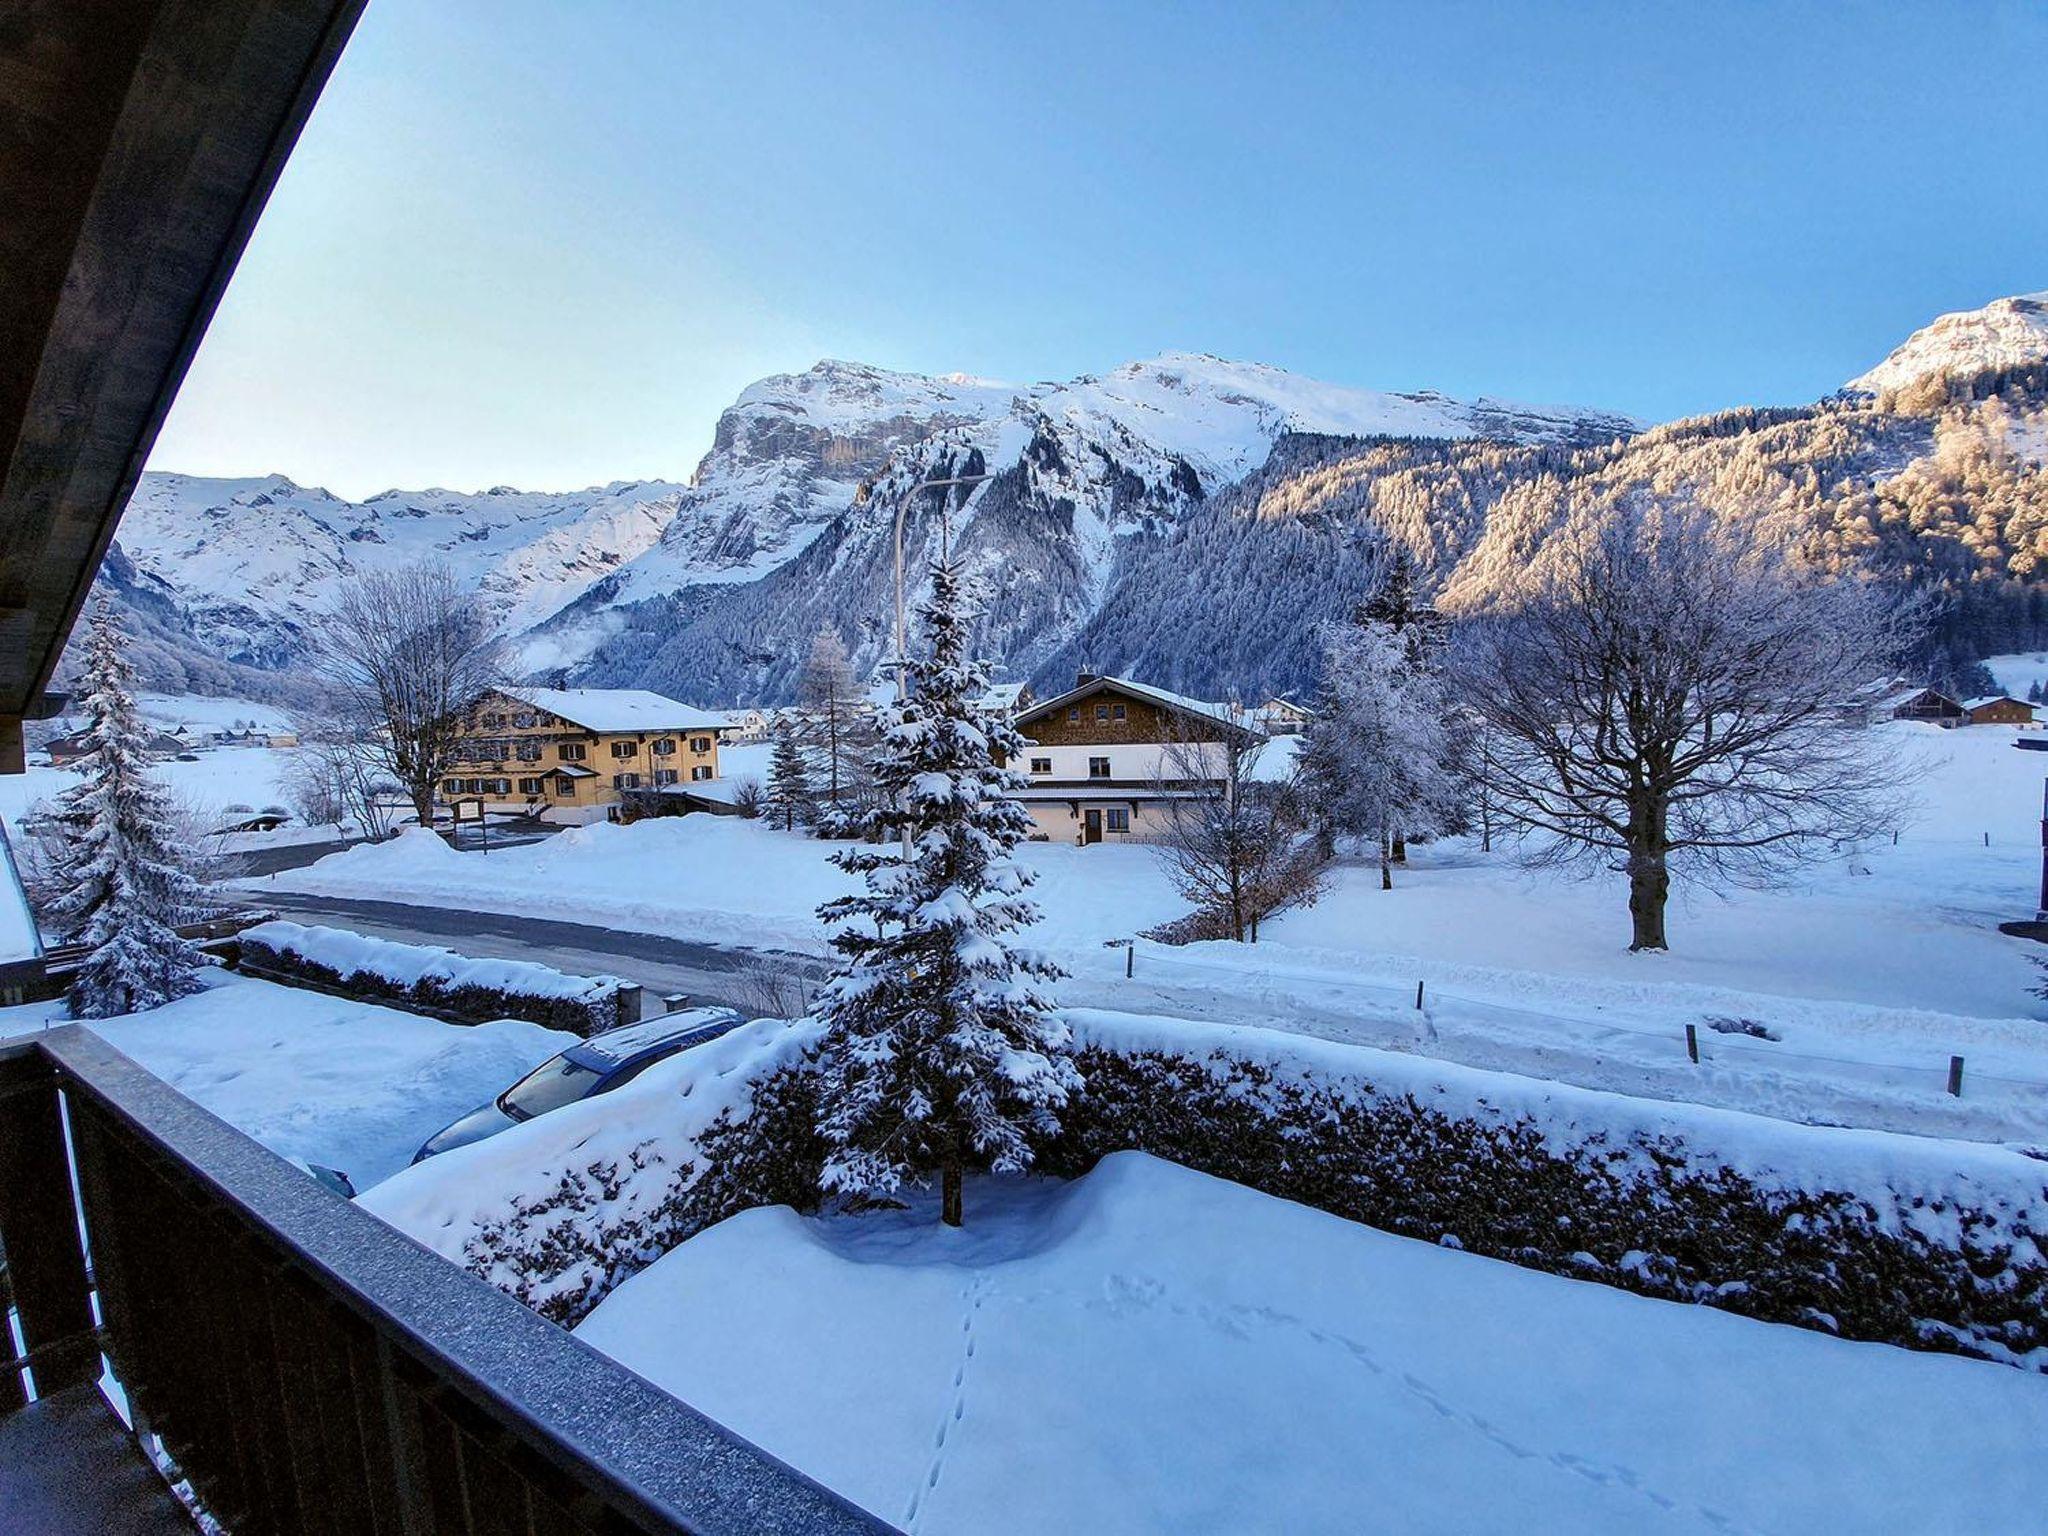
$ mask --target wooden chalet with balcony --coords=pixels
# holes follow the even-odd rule
[[[441,792],[444,803],[480,802],[485,814],[520,815],[558,823],[581,824],[614,817],[626,794],[706,782],[718,778],[718,742],[726,717],[642,689],[556,689],[515,687],[490,693],[473,711]]]
[[[1227,776],[1228,752],[1264,741],[1266,734],[1230,706],[1201,701],[1126,679],[1082,674],[1073,689],[1022,710],[1013,723],[1029,744],[1019,765],[1030,782],[1017,795],[1031,813],[1038,838],[1087,845],[1103,842],[1142,841],[1160,834],[1167,804],[1175,799],[1214,793]]]

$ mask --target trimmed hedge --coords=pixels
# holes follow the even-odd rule
[[[1881,1209],[1891,1192],[1770,1187],[1722,1165],[1705,1166],[1678,1135],[1595,1134],[1565,1148],[1530,1116],[1460,1117],[1361,1080],[1314,1084],[1219,1050],[1202,1060],[1160,1051],[1125,1052],[1097,1045],[1078,1055],[1088,1090],[1067,1112],[1062,1134],[1039,1153],[1041,1170],[1073,1178],[1112,1151],[1135,1149],[1395,1233],[1660,1298],[1711,1305],[1760,1319],[1812,1327],[1848,1338],[1965,1354],[2048,1371],[2048,1165],[2025,1205],[2006,1212],[1915,1196],[1906,1202],[1934,1226],[1952,1225],[1960,1241],[1947,1243]]]
[[[269,921],[240,934],[240,965],[257,975],[363,1000],[377,1001],[465,1024],[512,1017],[588,1037],[635,1019],[622,1017],[622,992],[637,999],[638,988],[620,978],[575,976],[533,963],[471,959],[442,948],[371,939],[345,930]]]
[[[1993,1148],[1970,1149],[1982,1178],[1946,1167],[1943,1142],[1787,1125],[1690,1106],[1657,1104],[1258,1031],[1184,1026],[1185,1045],[1169,1021],[1081,1015],[1083,1093],[1067,1108],[1061,1133],[1036,1149],[1041,1171],[1077,1178],[1111,1152],[1133,1149],[1395,1233],[1558,1274],[1840,1335],[2048,1370],[2048,1167]],[[462,1249],[468,1266],[563,1324],[573,1324],[622,1280],[696,1232],[754,1205],[820,1206],[823,1148],[815,1132],[816,1082],[806,1063],[770,1069],[700,1135],[670,1149],[647,1140],[626,1159],[601,1160],[562,1175],[552,1192],[478,1228]],[[1769,1172],[1730,1167],[1748,1156]]]

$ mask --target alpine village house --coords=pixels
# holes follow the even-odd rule
[[[555,689],[518,687],[495,691],[478,702],[456,755],[456,770],[441,783],[446,801],[480,801],[485,811],[577,824],[613,817],[628,791],[660,789],[718,778],[718,740],[725,718],[643,689]]]
[[[1029,783],[1017,795],[1030,814],[1037,834],[1049,841],[1087,844],[1155,839],[1164,829],[1167,803],[1192,794],[1210,793],[1227,776],[1229,750],[1254,745],[1266,735],[1229,706],[1199,701],[1133,681],[1083,673],[1073,689],[1023,709],[1012,722],[1027,743],[1022,765]]]

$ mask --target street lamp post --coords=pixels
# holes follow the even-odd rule
[[[903,544],[905,517],[917,493],[978,484],[993,477],[985,473],[929,480],[914,486],[899,503],[895,516],[894,539],[895,696],[899,708],[908,698],[906,600]],[[910,821],[907,815],[901,819],[900,857],[905,864],[909,862],[911,847]]]

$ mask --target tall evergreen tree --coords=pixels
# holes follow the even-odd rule
[[[69,991],[69,1005],[74,1018],[103,1018],[150,1009],[197,990],[201,958],[195,946],[176,935],[175,926],[205,914],[205,894],[178,842],[168,790],[149,772],[148,733],[136,707],[126,639],[110,607],[102,602],[90,622],[81,686],[90,748],[80,762],[84,780],[63,792],[49,818],[52,847],[51,890],[43,920],[58,936],[82,943],[90,950]]]
[[[1033,877],[1012,855],[1031,830],[1028,814],[1013,796],[1023,778],[996,760],[1014,761],[1026,745],[1008,724],[980,719],[972,706],[988,687],[987,668],[967,650],[976,611],[950,562],[933,566],[930,599],[918,608],[926,653],[909,661],[910,698],[884,710],[871,772],[911,831],[908,861],[894,848],[844,850],[834,861],[865,878],[867,891],[820,907],[850,965],[821,993],[821,1126],[830,1150],[824,1176],[827,1188],[856,1197],[883,1196],[936,1170],[942,1184],[942,1221],[961,1224],[963,1172],[970,1166],[1011,1172],[1029,1165],[1031,1135],[1056,1132],[1058,1113],[1081,1085],[1066,1029],[1036,985],[1060,974],[1048,960],[1012,946],[1008,936],[1037,920],[1037,907],[1024,895]]]
[[[800,822],[807,823],[812,815],[813,795],[805,757],[796,725],[785,716],[774,728],[767,792],[763,807],[766,818],[792,832]]]

